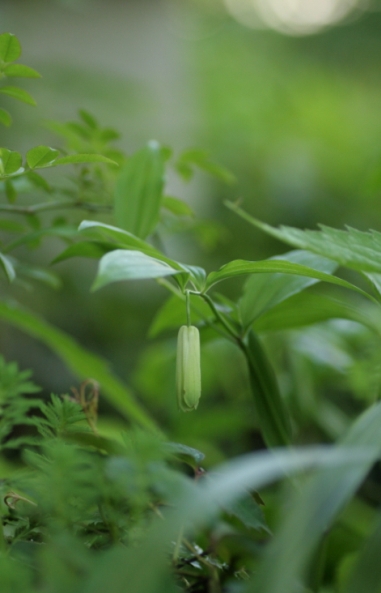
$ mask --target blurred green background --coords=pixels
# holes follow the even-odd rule
[[[170,172],[166,192],[188,201],[198,217],[212,224],[208,231],[201,225],[196,232],[164,233],[162,239],[170,256],[212,270],[233,258],[260,259],[285,251],[285,247],[255,230],[224,207],[223,199],[240,200],[247,211],[269,223],[315,228],[318,223],[342,227],[346,224],[364,230],[381,227],[381,114],[381,5],[378,1],[332,0],[104,0],[0,0],[0,30],[15,33],[23,45],[23,61],[41,72],[43,81],[26,81],[23,87],[34,93],[38,108],[11,105],[15,123],[9,130],[1,129],[1,146],[24,151],[37,144],[59,145],[59,140],[45,125],[46,120],[75,120],[79,107],[88,110],[103,124],[121,131],[120,148],[131,154],[153,137],[176,151],[199,146],[236,176],[236,184],[227,185],[199,172],[188,185]],[[15,297],[107,359],[117,374],[121,376],[174,438],[203,449],[214,462],[225,450],[234,455],[259,445],[243,362],[231,346],[218,341],[205,344],[203,351],[203,398],[196,414],[179,414],[175,404],[174,365],[176,331],[152,340],[146,336],[156,312],[167,296],[164,289],[148,281],[123,283],[89,294],[97,263],[89,260],[70,261],[56,266],[64,281],[60,292],[37,288],[32,294],[14,287]],[[50,351],[5,324],[1,331],[1,347],[6,359],[17,359],[22,367],[32,368],[36,379],[47,392],[65,392],[77,382]],[[64,247],[49,239],[33,256],[34,261],[46,264]],[[240,284],[226,284],[226,295],[237,296]],[[284,391],[289,384],[286,369],[281,376]],[[212,445],[215,436],[219,438],[219,448]],[[104,401],[104,412],[111,412]],[[337,367],[342,374],[342,360]]]

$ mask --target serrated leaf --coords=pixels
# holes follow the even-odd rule
[[[374,301],[375,299],[370,295],[356,286],[346,281],[334,276],[318,271],[306,266],[285,261],[275,260],[250,261],[242,260],[235,260],[221,267],[219,271],[210,273],[207,278],[205,289],[206,291],[218,282],[237,276],[247,274],[273,273],[292,274],[316,279],[343,287],[359,293],[368,298]]]
[[[65,157],[58,158],[53,162],[51,166],[57,166],[67,164],[75,164],[98,163],[103,163],[115,165],[119,165],[116,162],[102,155],[96,154],[78,154],[74,155],[70,155]]]
[[[52,166],[53,163],[57,158],[59,154],[59,151],[50,147],[46,146],[38,146],[31,149],[27,152],[26,157],[27,163],[30,169],[40,168]]]
[[[5,148],[0,148],[0,176],[9,176],[21,170],[22,159],[21,154],[15,151],[12,151]]]
[[[16,277],[16,273],[13,265],[11,261],[8,257],[1,253],[0,254],[0,261],[1,267],[2,267],[9,282],[13,282],[13,281]]]
[[[21,64],[10,64],[5,67],[3,71],[6,76],[11,77],[39,78],[42,76],[34,69],[28,66]]]
[[[25,103],[35,106],[36,103],[32,96],[25,90],[18,87],[8,86],[0,88],[0,93],[5,94],[18,100]]]
[[[178,274],[180,272],[164,262],[151,257],[139,251],[117,249],[103,256],[100,262],[97,276],[91,290],[96,290],[113,282],[132,279],[143,279],[164,277],[170,275]]]
[[[272,236],[295,247],[311,251],[317,254],[331,259],[346,267],[362,272],[381,272],[381,233],[375,231],[363,232],[349,227],[344,231],[321,225],[319,231],[304,230],[283,226],[275,228],[252,217],[233,204],[226,203],[230,208],[250,223]]]
[[[5,109],[1,108],[0,109],[0,123],[1,123],[7,127],[9,127],[10,126],[12,122],[12,118],[11,116]]]
[[[21,47],[20,43],[15,35],[10,33],[4,33],[0,35],[0,61],[7,63],[12,62],[16,60],[20,57],[21,53]]]
[[[143,239],[151,233],[159,220],[159,214],[163,196],[162,195],[164,183],[164,160],[160,145],[156,142],[150,142],[147,146],[133,155],[127,162],[121,171],[116,184],[114,198],[114,214],[117,225]]]
[[[275,273],[269,279],[268,275],[257,275],[249,277],[244,286],[243,294],[238,303],[241,320],[244,327],[248,327],[253,321],[278,304],[308,287],[318,282],[318,279],[299,276]],[[300,264],[319,271],[331,274],[336,270],[337,266],[336,262],[308,252],[306,251],[298,250],[272,258],[266,261],[274,260],[283,261]]]

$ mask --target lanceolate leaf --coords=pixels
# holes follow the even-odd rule
[[[32,313],[25,310],[14,304],[0,303],[0,317],[32,336],[42,341],[61,357],[71,371],[82,380],[91,378],[99,382],[102,394],[127,418],[148,429],[156,429],[155,423],[138,404],[128,389],[108,368],[106,363],[103,359],[80,346],[74,339],[62,331],[52,326]]]
[[[245,357],[248,365],[249,377],[256,413],[257,425],[262,435],[264,440],[269,447],[286,446],[290,444],[291,440],[291,424],[288,410],[284,402],[280,393],[275,373],[269,360],[263,348],[258,339],[252,330],[250,330],[247,337],[247,343],[240,345]]]
[[[8,257],[1,253],[0,254],[0,263],[9,281],[10,282],[11,282],[15,279],[16,275],[14,268],[12,263]]]
[[[162,203],[164,179],[164,160],[160,145],[152,141],[144,148],[132,156],[122,170],[116,184],[115,195],[115,207],[114,212],[116,223],[122,228],[143,239],[151,233],[158,222],[160,208]]]
[[[164,262],[151,257],[139,251],[117,249],[103,256],[100,262],[98,273],[91,290],[95,290],[113,282],[131,279],[138,279],[157,278],[180,273],[179,271],[173,268]]]
[[[36,78],[40,78],[41,76],[37,71],[30,67],[20,64],[10,64],[4,68],[4,74],[9,77],[17,77]]]
[[[25,90],[18,87],[8,86],[0,88],[0,93],[2,93],[12,97],[25,103],[35,106],[36,103],[32,96]]]
[[[283,226],[275,228],[252,217],[242,210],[229,203],[227,205],[250,223],[272,236],[295,247],[308,250],[336,261],[343,266],[362,272],[381,272],[381,233],[374,231],[364,232],[349,228],[345,231],[335,229],[321,225],[319,231],[304,230]]]
[[[379,403],[361,415],[335,449],[338,453],[352,447],[368,451],[369,457],[367,462],[349,467],[321,469],[304,484],[301,489],[295,492],[293,503],[289,506],[283,526],[266,551],[264,560],[251,583],[246,589],[246,593],[283,593],[295,590],[295,584],[302,576],[305,568],[316,546],[339,512],[354,494],[367,474],[374,461],[379,457],[381,450],[381,404]]]
[[[346,281],[326,273],[317,271],[310,267],[285,261],[275,260],[254,261],[236,260],[231,262],[221,267],[219,271],[210,273],[207,278],[205,290],[207,290],[218,282],[240,275],[249,274],[273,273],[292,274],[312,278],[341,286],[357,292],[370,299],[376,301],[373,297],[356,286]]]
[[[111,243],[100,242],[90,241],[83,241],[71,245],[52,261],[52,263],[58,263],[65,260],[73,257],[100,258],[107,253],[115,249],[115,245]]]
[[[102,155],[96,154],[76,154],[55,159],[51,166],[57,166],[67,164],[74,164],[97,163],[104,163],[108,164],[117,165],[117,163],[111,159]]]
[[[246,282],[243,291],[243,295],[239,301],[239,308],[242,322],[245,327],[249,326],[254,320],[270,309],[293,295],[318,282],[318,280],[314,278],[277,273],[272,275],[270,280],[267,274],[251,276]],[[299,250],[275,257],[277,261],[282,260],[307,266],[325,273],[331,274],[335,271],[337,264],[331,260],[310,253],[306,251]]]

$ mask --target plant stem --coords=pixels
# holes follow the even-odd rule
[[[229,335],[233,337],[236,342],[240,339],[239,334],[231,327],[229,323],[220,313],[216,307],[212,299],[207,294],[203,293],[195,293],[201,297],[207,302],[214,314],[218,321],[222,324],[229,334]]]

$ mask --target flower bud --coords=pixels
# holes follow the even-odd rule
[[[200,354],[200,339],[198,329],[194,326],[182,326],[179,331],[177,346],[176,377],[178,406],[183,412],[196,410],[201,394],[201,377]]]

